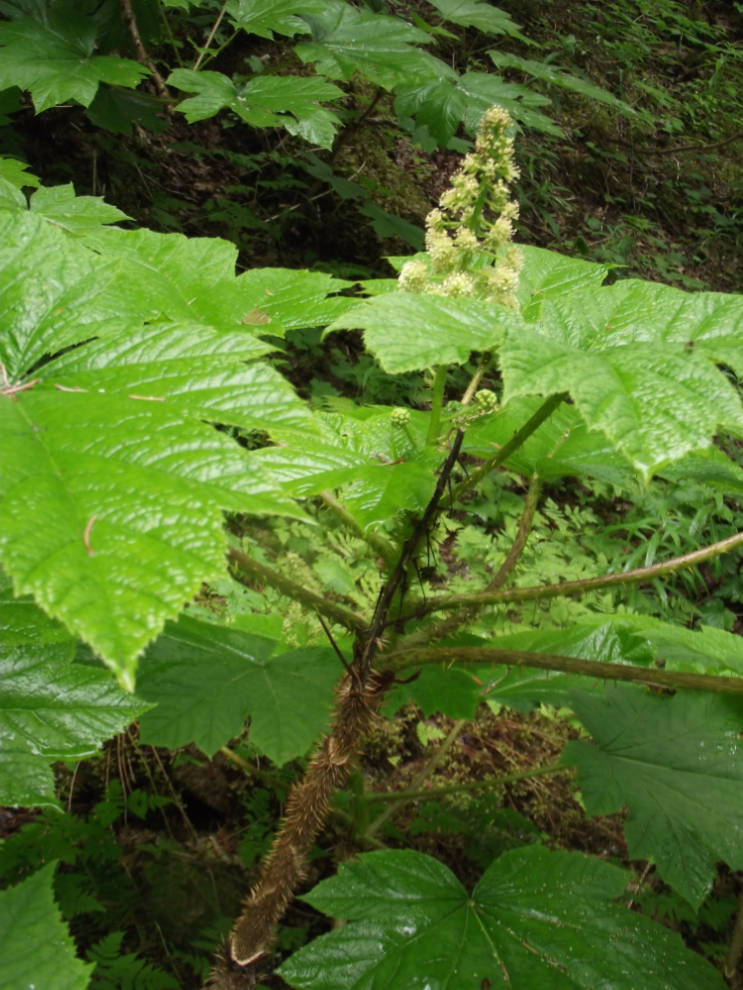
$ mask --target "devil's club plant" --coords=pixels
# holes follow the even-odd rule
[[[492,641],[499,607],[595,592],[660,578],[736,549],[743,534],[642,569],[525,587],[518,571],[546,484],[563,477],[612,478],[618,484],[687,469],[740,489],[740,469],[711,443],[717,430],[743,433],[743,407],[726,369],[743,375],[743,301],[627,280],[605,287],[606,268],[511,243],[513,161],[508,117],[495,109],[428,226],[428,253],[405,263],[399,284],[365,282],[366,297],[343,293],[351,284],[320,273],[259,269],[234,277],[235,250],[225,242],[106,227],[117,219],[99,201],[64,188],[24,195],[0,179],[1,422],[0,549],[9,583],[1,595],[0,800],[8,804],[56,805],[50,762],[82,758],[137,716],[142,742],[176,747],[194,742],[211,757],[251,720],[251,742],[278,765],[315,748],[305,774],[289,795],[284,822],[211,979],[214,987],[252,986],[279,917],[303,880],[307,854],[385,696],[397,681],[396,698],[427,696],[444,715],[481,701],[568,706],[592,737],[566,748],[560,766],[575,766],[589,815],[626,807],[629,855],[654,860],[663,879],[696,909],[711,889],[718,860],[743,870],[743,758],[741,743],[743,651],[738,638],[718,630],[694,632],[630,613],[599,611],[564,629],[520,630]],[[306,896],[313,905],[349,923],[296,953],[280,970],[293,986],[319,988],[528,987],[722,988],[721,974],[667,930],[618,904],[629,876],[607,863],[534,845],[498,856],[471,894],[437,861],[407,849],[366,853]],[[287,328],[363,329],[366,348],[388,374],[420,372],[431,386],[430,408],[307,406],[266,358]],[[420,566],[453,512],[461,546],[474,526],[467,505],[493,496],[495,471],[502,466],[525,475],[530,485],[510,551],[478,585],[432,591]],[[0,896],[0,934],[19,984],[85,988],[88,969],[66,954],[53,974],[13,937],[18,924],[57,927],[45,872]],[[291,553],[277,559],[256,534],[273,520],[311,521],[316,545],[343,532],[381,577],[375,587]],[[209,623],[182,612],[204,581],[251,589],[239,628]],[[449,372],[476,353],[478,369],[458,395]],[[347,57],[340,45],[332,54],[340,76]],[[317,636],[299,639],[301,623],[310,621]],[[342,36],[342,20],[322,29]]]

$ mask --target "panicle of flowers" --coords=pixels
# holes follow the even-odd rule
[[[510,197],[509,185],[518,178],[519,172],[514,162],[513,138],[507,134],[512,122],[508,112],[496,105],[483,116],[473,152],[465,156],[461,167],[452,178],[450,187],[441,197],[438,208],[431,211],[426,220],[426,247],[429,257],[429,266],[420,260],[409,261],[403,266],[399,279],[399,288],[403,291],[441,295],[451,297],[471,296],[515,308],[519,274],[523,263],[521,252],[511,244],[519,206]]]

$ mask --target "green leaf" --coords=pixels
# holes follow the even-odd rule
[[[137,323],[111,319],[107,308],[117,305],[114,292],[99,300],[101,286],[95,277],[107,264],[33,215],[6,214],[16,226],[2,245],[6,319],[4,359],[10,384],[22,384],[24,372],[46,354],[99,333],[105,334],[38,368],[33,388],[0,400],[0,429],[4,438],[4,468],[0,486],[0,548],[19,594],[32,593],[40,604],[93,646],[131,690],[137,654],[207,581],[225,573],[222,510],[298,514],[298,510],[228,436],[208,424],[217,422],[248,429],[314,432],[314,422],[287,382],[271,367],[244,361],[254,353],[253,338],[247,332],[223,333],[200,324]],[[123,308],[149,310],[153,303],[146,278],[137,283],[124,266],[115,285]],[[51,307],[44,291],[56,294]],[[177,292],[166,302],[181,303]]]
[[[314,40],[297,44],[294,50],[303,62],[315,62],[317,71],[333,79],[349,79],[357,71],[379,86],[390,89],[399,84],[445,77],[456,78],[456,73],[443,62],[416,46],[430,43],[430,36],[399,18],[357,9],[344,2],[329,0],[326,11],[318,15],[304,15]]]
[[[366,346],[379,360],[385,371],[394,374],[423,369],[440,364],[465,364],[473,351],[481,351],[499,346],[505,327],[522,327],[522,321],[514,311],[476,299],[464,298],[451,299],[439,296],[397,292],[372,298],[333,321],[326,332],[342,329],[363,329]]]
[[[569,476],[586,476],[626,487],[635,473],[630,463],[603,433],[591,431],[575,407],[562,404],[527,440],[506,462],[507,467],[529,477],[536,471],[545,480]],[[468,427],[463,445],[464,450],[481,457],[492,456],[495,451],[506,444],[518,429],[534,415],[543,403],[542,399],[520,397],[512,399],[507,405],[496,413],[474,421]]]
[[[182,90],[199,94],[180,103],[178,109],[183,112],[190,123],[210,117],[227,106],[247,123],[255,127],[284,126],[292,133],[329,149],[332,144],[340,120],[335,113],[317,105],[322,101],[338,100],[344,96],[342,90],[322,79],[293,76],[258,76],[239,88],[227,77],[217,72],[177,69],[169,76],[168,83]]]
[[[233,21],[235,27],[268,40],[273,40],[274,32],[290,37],[300,33],[310,33],[307,24],[298,15],[320,15],[328,8],[327,0],[230,0],[226,7],[226,11]]]
[[[364,531],[391,519],[401,510],[416,512],[422,511],[431,499],[436,485],[435,470],[441,466],[442,454],[430,448],[410,455],[403,462],[368,467],[357,472],[354,480],[344,490],[342,502]]]
[[[37,187],[41,184],[37,176],[27,172],[29,165],[13,157],[0,156],[0,177],[14,186],[19,190],[25,187]]]
[[[637,113],[631,106],[607,91],[579,77],[560,71],[545,63],[521,58],[515,55],[497,51],[489,51],[488,54],[496,67],[517,69],[529,75],[565,89],[571,90],[582,96],[610,106],[627,116],[636,117]]]
[[[121,691],[103,668],[74,665],[75,641],[61,625],[48,617],[28,599],[11,599],[6,591],[0,594],[0,803],[7,805],[32,806],[57,805],[50,762],[59,759],[79,760],[96,753],[101,743],[121,731],[150,706],[145,702]]]
[[[367,217],[371,220],[371,227],[382,238],[397,237],[418,251],[423,249],[425,242],[425,234],[421,228],[400,217],[386,211],[373,202],[367,202],[358,209],[360,214]]]
[[[633,282],[545,299],[540,303],[541,323],[517,332],[507,331],[500,355],[505,384],[504,404],[514,396],[569,391],[589,428],[601,430],[647,479],[667,462],[677,460],[690,451],[707,448],[718,426],[743,431],[743,411],[737,392],[714,363],[725,361],[743,372],[743,354],[738,327],[743,316],[743,305],[735,297],[700,293],[701,298],[650,283]]]
[[[323,272],[277,268],[257,268],[242,274],[238,280],[247,305],[252,303],[252,310],[268,317],[272,323],[264,329],[266,333],[277,334],[274,323],[280,328],[291,329],[326,325],[339,315],[358,304],[358,298],[335,295],[355,284],[350,281],[336,278]]]
[[[29,207],[30,211],[39,215],[60,227],[73,233],[106,224],[111,224],[130,218],[117,208],[106,203],[102,197],[84,196],[76,196],[73,185],[69,184],[60,186],[39,188],[31,197]]]
[[[232,243],[216,238],[187,238],[179,234],[160,234],[148,230],[126,231],[116,228],[98,228],[85,233],[84,242],[93,251],[116,261],[121,273],[106,293],[114,313],[125,314],[133,320],[160,318],[198,322],[225,332],[239,330],[243,335],[244,357],[258,356],[274,348],[255,337],[254,332],[267,332],[262,323],[253,319],[256,302],[266,298],[265,293],[257,292],[251,271],[235,278],[237,249]],[[270,332],[283,334],[283,328],[271,328]]]
[[[626,805],[630,808],[625,828],[631,859],[650,859],[657,864],[662,877],[697,909],[708,893],[716,874],[715,861],[722,860],[735,870],[743,868],[743,753],[739,736],[743,711],[740,700],[726,696],[684,692],[671,697],[655,695],[639,689],[606,685],[603,696],[574,692],[570,704],[595,741],[569,743],[560,761],[577,767],[586,810],[591,815],[611,814]]]
[[[0,957],[3,961],[0,977],[0,990],[24,990],[36,987],[45,990],[86,990],[94,967],[77,958],[74,944],[53,897],[53,877],[56,864],[51,862],[13,888],[0,892]]]
[[[506,82],[498,76],[479,72],[468,72],[458,78],[434,79],[418,85],[403,85],[396,88],[396,110],[400,118],[414,117],[417,127],[425,126],[441,147],[446,148],[462,122],[468,134],[475,135],[483,114],[495,103],[507,110],[515,121],[525,126],[558,136],[562,134],[561,129],[536,108],[550,103],[547,98],[531,91],[519,84]]]
[[[469,670],[443,665],[428,665],[420,670],[420,674],[407,684],[400,684],[387,694],[385,704],[391,717],[408,703],[414,703],[427,718],[437,712],[453,719],[473,719],[477,708],[481,701],[482,685],[474,674]],[[484,641],[478,640],[476,645],[482,646]]]
[[[570,296],[579,289],[594,290],[601,286],[610,270],[611,266],[564,256],[555,252],[528,245],[519,245],[524,264],[519,277],[518,298],[524,318],[530,321],[540,319],[542,301],[563,296]]]
[[[507,35],[518,38],[523,41],[527,40],[520,33],[516,24],[512,21],[509,14],[491,5],[485,0],[429,0],[432,4],[441,14],[444,20],[466,27],[473,27],[484,33],[496,35]]]
[[[53,15],[45,23],[28,16],[20,16],[14,21],[0,23],[0,87],[0,89],[14,86],[30,90],[37,113],[71,99],[87,107],[94,100],[100,81],[133,89],[149,73],[145,67],[134,61],[111,55],[96,55],[96,21],[83,15],[74,16],[60,11],[59,17]]]
[[[327,724],[334,685],[342,672],[333,651],[322,648],[306,648],[271,657],[274,641],[181,616],[178,623],[169,623],[164,633],[149,647],[142,662],[139,684],[140,695],[157,704],[155,710],[145,713],[140,720],[140,739],[146,743],[177,748],[193,742],[210,757],[232,738],[239,735],[250,717],[250,740],[277,766],[304,755]]]
[[[95,97],[85,113],[94,125],[113,132],[131,136],[133,122],[155,133],[160,133],[170,127],[170,119],[162,116],[164,109],[162,101],[153,95],[140,91],[130,91],[112,88],[104,85],[99,87]]]
[[[394,990],[459,990],[464,987],[548,987],[552,990],[594,990],[597,986],[628,990],[644,987],[662,990],[724,990],[722,977],[706,960],[685,948],[679,935],[614,902],[625,891],[628,873],[577,853],[552,852],[534,844],[502,854],[487,871],[470,895],[444,865],[411,849],[362,854],[357,861],[341,865],[338,875],[321,883],[304,899],[330,916],[348,919],[348,923],[297,952],[278,971],[293,987],[329,990],[359,990],[376,986]]]

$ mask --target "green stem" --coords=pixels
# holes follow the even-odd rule
[[[503,587],[516,565],[525,547],[533,522],[538,502],[541,485],[539,476],[535,471],[531,480],[524,509],[515,540],[505,560],[496,574],[485,589],[485,593],[491,593]]]
[[[223,50],[227,48],[238,35],[241,32],[237,29],[217,50],[212,53],[205,54],[201,67],[201,71],[213,60],[219,56]]]
[[[431,599],[411,614],[403,617],[404,621],[414,618],[419,618],[431,612],[487,605],[549,599],[564,596],[570,596],[628,584],[643,583],[668,574],[700,564],[735,549],[743,544],[743,531],[709,546],[663,563],[629,571],[576,581],[517,589],[502,590],[469,595],[449,595]]]
[[[377,668],[395,672],[428,664],[439,663],[449,665],[455,662],[526,667],[581,675],[603,680],[626,681],[662,688],[702,690],[715,693],[743,694],[743,677],[716,676],[685,673],[555,655],[515,650],[460,647],[441,647],[437,648],[423,648],[397,652],[381,657]]]
[[[267,788],[278,791],[285,795],[289,789],[289,785],[285,783],[277,777],[260,770],[251,763],[241,757],[227,746],[222,746],[220,751],[228,760],[241,768],[242,770],[258,780]]]
[[[451,785],[428,789],[393,792],[367,792],[366,799],[370,802],[400,801],[400,803],[430,797],[438,797],[480,789],[502,786],[541,775],[570,770],[571,768],[563,765],[555,764],[548,766],[495,778],[487,778],[482,780],[456,785]]]
[[[161,2],[158,2],[158,10],[159,14],[175,56],[177,62],[179,67],[183,68],[183,62],[181,58],[179,49],[174,37],[173,33]]]
[[[238,550],[230,548],[227,553],[230,562],[237,568],[252,578],[268,584],[285,595],[297,601],[309,609],[329,618],[352,631],[365,635],[368,630],[367,625],[361,616],[347,608],[309,590],[277,571],[262,564]]]
[[[450,500],[441,507],[444,509],[451,508],[463,492],[474,486],[492,470],[499,466],[511,457],[568,396],[564,392],[549,397],[522,428],[516,432],[510,441],[498,450],[496,454],[474,471],[470,473],[469,478],[455,487]]]
[[[382,536],[373,531],[364,531],[353,518],[345,507],[335,497],[330,491],[320,492],[320,497],[327,506],[334,512],[347,528],[366,542],[383,560],[386,565],[391,566],[397,562],[398,550]]]
[[[738,962],[743,951],[743,896],[741,896],[732,937],[724,964],[724,975],[728,980],[732,980],[737,970]]]
[[[426,446],[434,446],[438,440],[441,421],[441,415],[448,369],[448,365],[439,365],[436,369],[434,378],[431,408],[429,426],[426,442]]]
[[[456,722],[442,744],[431,759],[414,779],[412,789],[416,791],[437,767],[456,740],[468,720],[462,719]],[[394,796],[391,800],[396,803],[390,804],[369,826],[364,834],[368,837],[372,837],[377,830],[401,807],[406,803],[406,799],[401,799],[395,802]]]
[[[225,13],[228,0],[225,0],[225,2],[220,10],[218,15],[205,43],[193,65],[193,71],[198,71],[202,61],[217,30]]]
[[[487,369],[491,356],[490,351],[485,351],[482,355],[478,366],[461,400],[462,405],[468,405],[471,401],[478,389]]]

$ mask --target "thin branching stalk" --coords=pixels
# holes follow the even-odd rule
[[[539,475],[535,472],[531,479],[522,516],[514,542],[505,560],[485,589],[485,593],[490,593],[498,590],[503,587],[510,576],[522,554],[527,542],[532,526],[539,498],[541,486]]]
[[[447,595],[433,598],[417,607],[413,612],[402,617],[404,621],[421,617],[432,612],[487,605],[549,599],[557,597],[579,595],[624,585],[645,583],[680,570],[690,568],[733,550],[743,545],[743,531],[724,540],[665,562],[638,569],[571,582],[479,593],[468,595]]]
[[[150,70],[157,93],[161,98],[172,101],[172,96],[162,76],[159,72],[154,62],[149,55],[141,37],[133,10],[132,0],[121,0],[122,13],[132,38],[137,56],[137,60]]]
[[[230,562],[242,573],[269,585],[312,611],[317,612],[352,631],[363,634],[367,631],[367,624],[361,616],[349,609],[309,590],[274,569],[262,564],[238,550],[232,548],[227,551]]]
[[[496,454],[475,470],[469,473],[469,477],[455,488],[450,499],[446,500],[442,506],[443,510],[451,508],[463,493],[475,485],[494,469],[502,464],[518,450],[525,442],[558,407],[568,397],[563,392],[549,397],[520,430],[516,432],[510,441],[498,450]]]
[[[436,369],[433,383],[431,409],[428,432],[426,440],[426,445],[431,446],[435,445],[439,436],[441,418],[448,367],[447,365],[439,365]]]
[[[449,795],[482,789],[488,789],[503,786],[542,775],[560,772],[569,772],[572,768],[559,764],[551,765],[499,777],[485,778],[467,783],[422,789],[411,789],[402,791],[382,792],[367,792],[366,799],[370,802],[378,802],[399,801],[400,805],[412,801],[425,798],[444,797]]]
[[[193,71],[198,71],[202,61],[207,53],[209,46],[217,31],[225,13],[228,0],[226,0],[219,12],[205,43],[193,65]]]
[[[480,361],[476,370],[462,397],[461,401],[462,405],[467,405],[471,402],[481,383],[490,362],[491,355],[489,351],[485,351],[481,356]]]
[[[478,663],[533,668],[587,676],[597,679],[632,682],[658,688],[703,690],[714,693],[743,694],[743,678],[685,673],[526,651],[452,646],[454,647],[423,648],[392,653],[379,659],[379,669],[395,672],[428,664]]]
[[[434,772],[457,739],[462,730],[467,723],[468,719],[461,719],[456,722],[443,742],[436,752],[412,782],[411,791],[416,792],[424,781]],[[373,837],[376,833],[396,811],[406,803],[408,799],[403,791],[399,801],[394,801],[395,794],[392,797],[392,803],[369,825],[364,834],[368,837]]]

